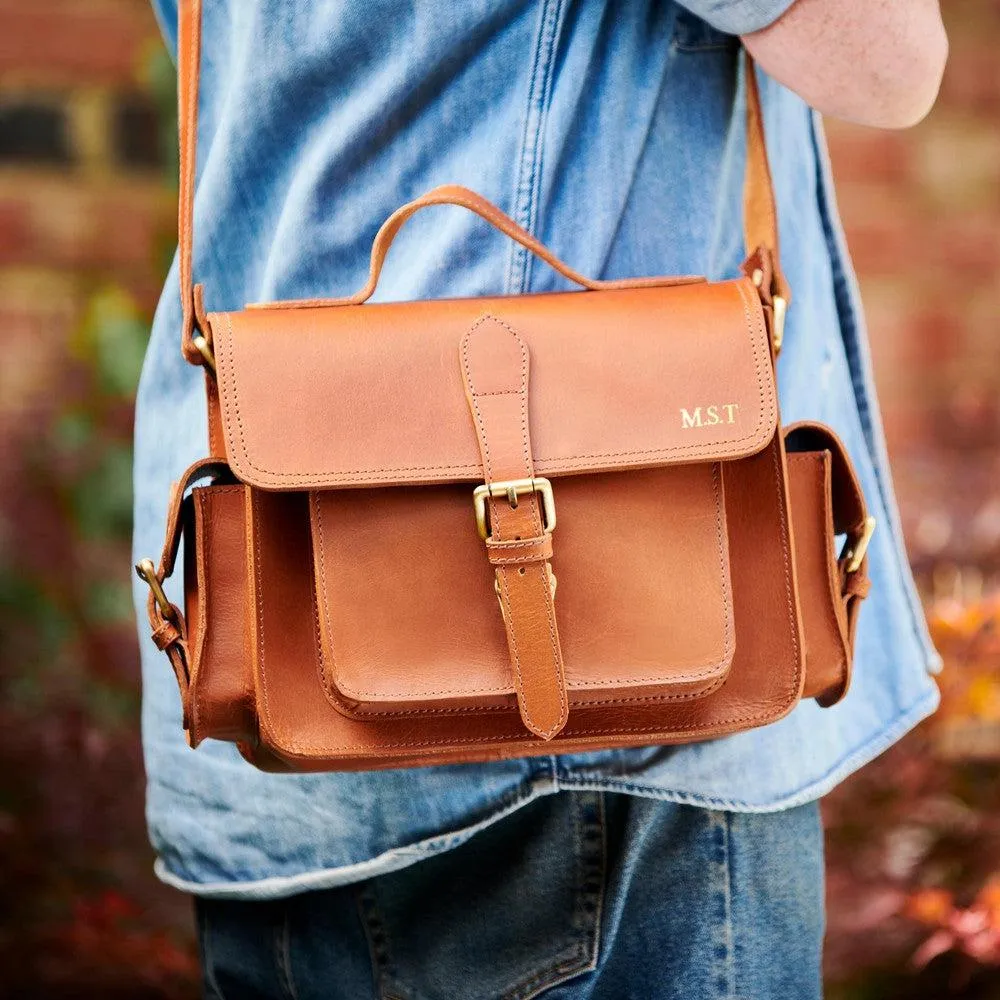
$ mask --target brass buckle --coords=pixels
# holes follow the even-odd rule
[[[146,557],[135,565],[136,574],[148,585],[159,608],[162,616],[166,619],[172,621],[174,617],[174,610],[157,576],[153,562]]]
[[[511,507],[516,509],[519,497],[536,493],[541,495],[543,510],[543,530],[547,533],[551,533],[556,525],[556,515],[553,491],[550,481],[541,477],[495,482],[481,485],[474,490],[473,499],[477,530],[481,538],[485,540],[490,536],[487,515],[487,499],[506,497]]]
[[[214,355],[211,346],[206,337],[200,333],[192,336],[192,343],[202,356],[205,363],[214,376],[216,373],[216,365]]]
[[[867,516],[861,530],[855,537],[848,537],[841,555],[841,559],[846,561],[845,571],[849,574],[857,572],[860,568],[876,526],[876,519],[872,516]]]
[[[787,298],[773,293],[771,297],[772,313],[772,346],[776,356],[780,353],[783,343],[787,305]],[[763,281],[763,271],[759,268],[755,268],[750,278],[757,288],[761,289]]]
[[[783,296],[777,295],[772,295],[772,302],[773,332],[772,338],[775,354],[779,353],[782,347],[784,334],[785,322],[787,307],[787,301]]]

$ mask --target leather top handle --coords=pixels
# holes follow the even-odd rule
[[[179,270],[182,311],[182,353],[191,364],[203,365],[210,356],[196,331],[204,330],[202,287],[194,284],[192,267],[194,198],[202,27],[202,0],[178,0],[178,108],[180,163],[178,206]],[[777,211],[767,153],[759,91],[752,59],[745,53],[747,154],[743,196],[745,245],[750,258],[746,271],[753,274],[766,308],[776,299],[789,300],[789,290],[779,267]],[[373,243],[369,280],[356,294],[339,299],[313,299],[282,303],[287,306],[340,305],[362,304],[373,294],[388,247],[405,221],[423,206],[452,203],[471,210],[542,259],[569,280],[593,290],[690,282],[694,278],[639,278],[603,280],[587,278],[560,260],[533,236],[481,196],[457,184],[438,187],[398,209],[382,226]]]
[[[436,205],[449,205],[466,208],[533,253],[567,279],[589,290],[604,290],[684,284],[705,281],[699,276],[637,277],[618,279],[592,279],[573,269],[511,218],[486,199],[469,189],[459,185],[440,185],[397,209],[382,225],[373,241],[368,279],[365,285],[352,295],[340,298],[304,299],[252,304],[247,308],[259,309],[359,305],[367,301],[375,291],[390,246],[405,222],[420,209]]]

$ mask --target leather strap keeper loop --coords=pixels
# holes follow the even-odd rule
[[[486,539],[487,552],[491,564],[496,566],[507,565],[516,565],[548,561],[553,557],[552,534],[547,532],[542,535],[527,539],[516,539],[504,541],[496,541],[491,537]]]
[[[164,621],[153,629],[151,635],[152,640],[159,650],[162,651],[182,640],[182,634],[176,625],[168,621]]]

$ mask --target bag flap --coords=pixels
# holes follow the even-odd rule
[[[487,314],[515,329],[528,344],[531,359],[529,411],[536,474],[550,476],[740,458],[760,451],[774,436],[777,420],[776,392],[765,326],[757,293],[749,279],[724,282],[635,289],[315,308],[254,309],[210,315],[227,454],[233,471],[244,482],[265,489],[318,489],[483,480],[481,458],[460,372],[459,344],[471,325]]]

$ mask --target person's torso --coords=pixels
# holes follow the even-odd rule
[[[666,0],[458,0],[450,5],[253,0],[206,2],[193,269],[211,309],[234,309],[249,301],[347,294],[363,283],[374,231],[393,209],[438,183],[464,183],[499,205],[576,269],[596,277],[672,273],[732,276],[744,255],[740,211],[744,139],[736,41]],[[794,293],[779,372],[784,420],[808,417],[828,422],[844,436],[880,526],[870,549],[875,592],[862,613],[854,690],[831,711],[807,703],[774,727],[707,744],[413,771],[295,777],[259,774],[240,761],[231,747],[211,742],[194,753],[184,746],[176,688],[161,659],[144,639],[144,734],[150,783],[149,818],[166,876],[189,886],[217,882],[227,892],[284,892],[372,872],[372,858],[393,867],[452,842],[444,834],[484,822],[536,793],[584,785],[752,810],[775,808],[819,794],[932,708],[935,694],[924,670],[933,660],[901,551],[852,278],[842,250],[818,122],[797,97],[764,79],[767,136],[778,195],[783,264]],[[170,481],[207,450],[201,374],[180,360],[176,263],[157,313],[139,396],[136,447],[136,552],[158,549]],[[468,213],[439,207],[409,222],[393,247],[378,292],[382,300],[531,292],[568,287],[555,273]],[[171,34],[176,10],[164,0],[162,22]]]

